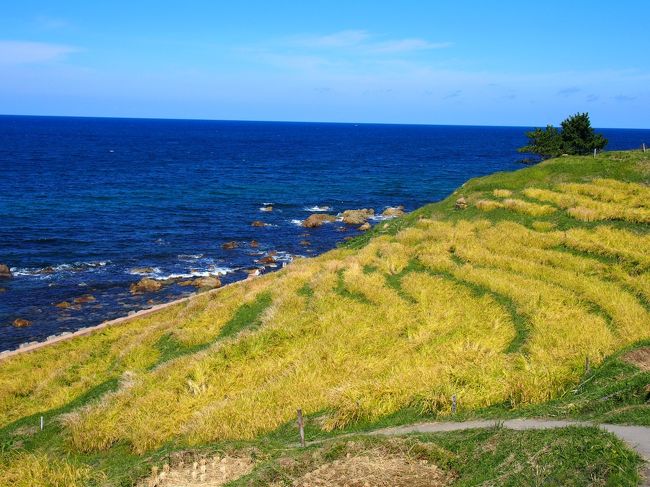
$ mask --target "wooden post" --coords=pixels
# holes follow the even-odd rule
[[[595,158],[597,154],[597,149],[594,148],[593,157]]]
[[[455,394],[453,394],[451,399],[452,403],[451,404],[452,414],[455,414],[457,410],[457,398]]]
[[[590,361],[588,355],[585,360],[585,374],[588,374],[590,371]]]
[[[42,431],[44,428],[44,418],[42,415],[40,418],[40,430]]]
[[[302,409],[298,409],[297,412],[297,422],[299,429],[301,447],[305,447],[305,446],[304,423],[302,411]]]
[[[644,154],[646,151],[646,144],[644,143],[642,144],[643,150]]]

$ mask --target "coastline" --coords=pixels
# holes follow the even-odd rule
[[[124,324],[134,319],[143,317],[161,310],[184,302],[188,302],[200,296],[204,296],[210,294],[215,294],[228,287],[238,285],[247,281],[249,279],[243,279],[222,286],[217,288],[202,292],[196,292],[184,297],[167,302],[158,304],[111,320],[104,321],[97,325],[81,328],[73,332],[66,332],[53,336],[53,338],[35,342],[27,342],[28,344],[13,350],[0,352],[0,362],[11,357],[34,351],[45,347],[51,345],[83,336],[89,335],[99,330],[113,326]]]

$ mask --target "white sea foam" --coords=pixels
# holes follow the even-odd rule
[[[331,211],[333,207],[327,206],[322,206],[314,205],[316,206],[307,207],[303,207],[304,211],[313,212],[324,212]]]
[[[151,271],[147,271],[148,267],[144,267],[140,268],[134,268],[129,270],[128,273],[132,275],[146,275],[157,274],[161,272],[160,268],[156,267],[150,267]]]
[[[79,261],[70,264],[66,263],[53,266],[48,266],[40,268],[17,268],[15,267],[10,269],[14,276],[34,276],[32,275],[46,276],[61,272],[76,272],[89,271],[104,267],[111,263],[108,261],[99,261],[83,262]]]
[[[303,220],[297,219],[293,219],[292,218],[291,223],[298,226],[302,226]]]
[[[192,261],[197,260],[203,257],[204,254],[178,254],[177,258],[182,261]]]
[[[259,210],[260,211],[264,212],[268,212],[272,211],[272,208],[271,208],[267,206],[262,206],[264,207],[260,207]]]
[[[183,279],[199,277],[222,276],[233,272],[237,269],[226,267],[211,266],[208,270],[191,270],[188,272],[182,273],[184,272],[165,274],[160,273],[152,276],[155,280]]]

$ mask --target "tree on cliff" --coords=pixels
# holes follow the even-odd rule
[[[591,126],[588,113],[578,113],[566,119],[561,124],[561,130],[549,125],[544,129],[537,128],[532,131],[526,133],[529,140],[529,144],[518,149],[519,152],[536,154],[544,158],[556,157],[563,154],[576,155],[586,155],[591,153],[595,150],[602,150],[608,143],[607,139],[601,134],[596,134]]]

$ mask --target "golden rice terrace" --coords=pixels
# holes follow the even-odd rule
[[[233,285],[130,322],[0,362],[0,428],[47,412],[49,421],[57,423],[57,439],[66,451],[91,456],[118,446],[138,455],[175,443],[188,447],[217,441],[254,439],[294,420],[296,408],[317,416],[322,430],[333,430],[362,421],[375,421],[410,407],[424,415],[449,415],[454,394],[461,413],[503,403],[514,409],[554,399],[581,380],[587,356],[594,368],[607,356],[650,335],[650,153],[612,152],[594,158],[564,157],[518,171],[472,180],[442,202],[426,206],[402,218],[381,224],[363,238],[314,259],[300,259],[279,272]],[[36,448],[0,453],[6,472],[32,457],[40,461],[49,452]]]

